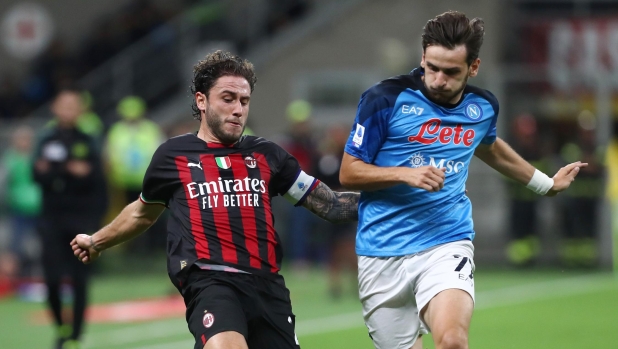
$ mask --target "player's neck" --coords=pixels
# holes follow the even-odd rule
[[[198,132],[197,137],[208,143],[221,143],[219,139],[214,136],[210,130],[203,128],[205,127],[200,127],[199,131]]]
[[[205,127],[200,127],[200,128],[197,134],[197,137],[201,139],[207,143],[214,143],[221,144],[225,146],[230,146],[236,143],[236,142],[229,144],[231,143],[226,143],[222,142],[219,138],[214,135],[209,128]]]

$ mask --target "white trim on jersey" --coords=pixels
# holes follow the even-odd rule
[[[315,178],[307,174],[301,170],[297,177],[295,181],[289,189],[283,196],[290,202],[295,205],[299,203],[306,195],[309,191],[310,192],[316,180]]]

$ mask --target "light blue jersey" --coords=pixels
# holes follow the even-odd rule
[[[417,68],[409,74],[387,79],[373,86],[362,95],[353,127],[345,149],[347,153],[367,163],[382,167],[419,167],[429,165],[446,169],[445,187],[436,193],[403,185],[399,185],[376,191],[362,191],[359,204],[359,221],[356,242],[357,255],[383,257],[407,255],[419,252],[436,245],[459,240],[472,240],[474,236],[471,207],[471,203],[465,193],[465,183],[468,176],[468,168],[475,149],[480,143],[491,144],[496,140],[496,124],[499,108],[497,100],[490,92],[469,85],[465,87],[461,100],[455,105],[438,104],[429,100],[424,93],[425,89],[422,79],[423,69]]]

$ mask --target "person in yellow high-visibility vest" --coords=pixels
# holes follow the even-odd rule
[[[605,155],[605,164],[607,171],[607,186],[606,193],[611,205],[611,213],[612,220],[611,224],[612,228],[613,250],[613,268],[615,272],[618,272],[618,121],[614,121],[614,129],[613,136],[607,147]]]
[[[111,125],[105,141],[104,151],[109,183],[114,191],[123,193],[122,203],[116,203],[121,207],[138,198],[142,188],[142,180],[154,152],[164,139],[164,134],[159,126],[154,122],[146,118],[147,107],[146,103],[142,98],[135,96],[127,96],[120,101],[117,106],[117,113],[122,119]],[[147,247],[145,242],[136,241],[134,247]]]
[[[577,127],[575,135],[571,141],[564,144],[560,150],[560,156],[564,164],[575,158],[581,159],[590,165],[582,169],[578,176],[578,180],[571,185],[569,191],[562,195],[560,203],[560,219],[562,223],[562,239],[559,251],[561,260],[564,265],[570,267],[592,267],[597,266],[599,262],[598,233],[599,229],[598,214],[601,207],[601,201],[604,195],[605,167],[603,163],[602,154],[604,149],[596,144],[596,133],[594,128],[583,128],[580,123]]]

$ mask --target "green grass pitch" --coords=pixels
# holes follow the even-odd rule
[[[616,347],[618,342],[618,278],[611,273],[552,270],[511,271],[507,270],[484,270],[482,266],[477,268],[476,281],[477,302],[470,333],[470,347],[477,349],[492,349],[525,348],[529,349],[608,348]],[[294,310],[297,317],[297,333],[302,349],[350,348],[359,349],[373,349],[362,320],[360,306],[350,286],[340,300],[335,301],[328,297],[325,272],[316,269],[303,275],[283,270],[292,295]],[[87,326],[82,348],[155,349],[192,348],[192,338],[186,327],[183,316],[176,318],[135,323],[91,324]],[[25,302],[15,298],[0,299],[0,349],[51,348],[53,333],[50,325],[37,323],[32,315],[44,309],[43,304]],[[132,276],[98,276],[93,279],[91,298],[95,304],[165,295],[173,290],[163,271],[160,275]],[[424,340],[424,348],[435,348],[428,335]]]

